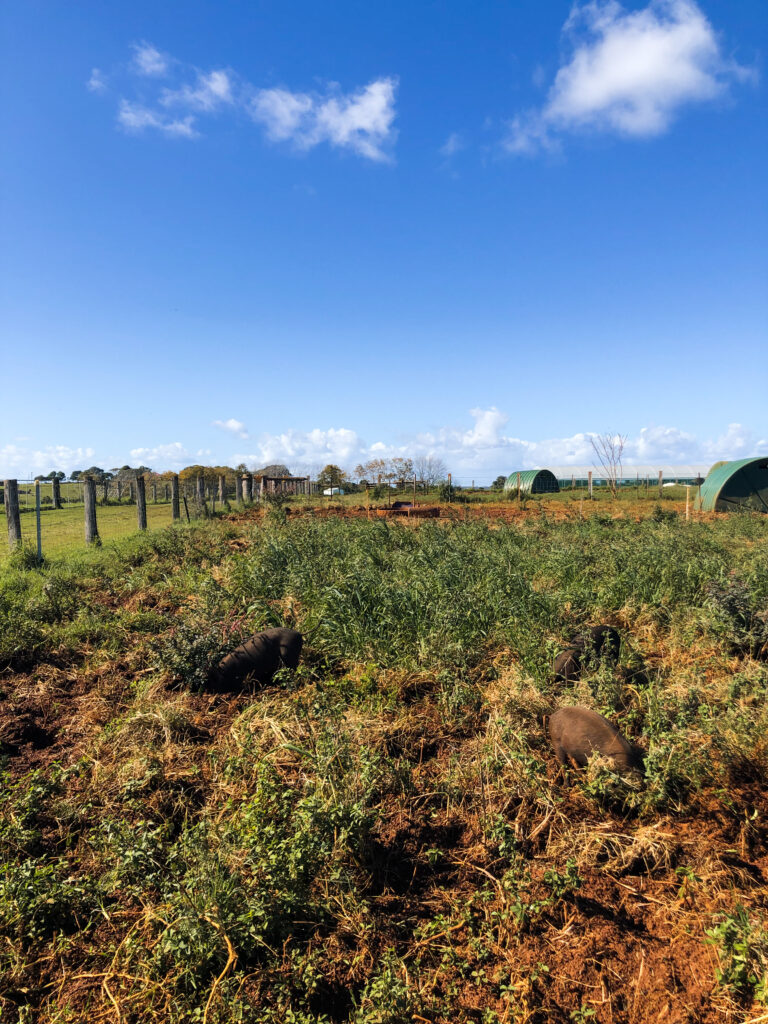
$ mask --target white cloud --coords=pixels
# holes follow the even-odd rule
[[[169,72],[169,59],[152,45],[146,42],[140,44],[134,44],[133,70],[140,75],[150,77],[163,77]]]
[[[250,112],[254,121],[264,125],[269,138],[274,141],[290,141],[300,149],[309,149],[323,142],[342,148],[347,148],[371,160],[382,161],[389,159],[387,149],[395,139],[393,124],[395,113],[394,100],[398,81],[393,78],[380,78],[353,93],[343,94],[336,89],[327,95],[300,93],[278,88],[259,90],[251,101]]]
[[[57,470],[61,470],[68,473],[77,468],[88,468],[93,462],[95,450],[89,447],[80,447],[74,448],[64,445],[51,445],[36,449],[10,444],[0,448],[0,478],[25,478]]]
[[[219,105],[233,103],[232,82],[229,73],[223,70],[214,70],[207,74],[198,73],[195,86],[185,85],[175,90],[165,89],[159,100],[163,106],[180,106],[199,111],[210,112],[216,109]]]
[[[12,444],[0,448],[0,477],[25,478],[60,468],[68,472],[95,464],[108,468],[124,463],[148,465],[156,470],[179,469],[192,463],[228,463],[234,466],[241,462],[255,468],[271,463],[286,463],[296,473],[334,462],[351,471],[357,463],[376,457],[432,455],[442,457],[458,482],[488,482],[500,474],[528,468],[547,467],[561,470],[563,475],[593,467],[596,463],[589,431],[535,441],[514,436],[508,429],[509,415],[493,406],[470,410],[471,422],[464,427],[450,426],[401,438],[396,442],[377,440],[369,444],[357,431],[344,427],[320,428],[304,431],[290,429],[279,433],[266,433],[254,439],[248,451],[228,455],[206,448],[187,447],[179,441],[131,449],[127,456],[97,452],[94,448],[57,445],[35,448]],[[706,471],[714,461],[768,455],[768,439],[757,436],[745,426],[733,422],[719,437],[701,439],[676,427],[650,426],[627,438],[623,461],[628,474],[650,472],[666,467],[684,466]],[[245,433],[244,424],[232,419],[214,424],[233,434]]]
[[[117,121],[126,131],[139,133],[148,128],[156,129],[171,137],[195,138],[199,134],[194,126],[196,120],[191,114],[181,118],[171,118],[138,104],[122,99],[119,107]]]
[[[86,87],[93,92],[103,92],[106,88],[106,82],[100,69],[96,68],[93,68],[89,79],[86,84]]]
[[[567,468],[590,468],[597,462],[590,440],[597,432],[579,432],[566,437],[529,440],[507,433],[508,415],[494,406],[470,410],[473,423],[466,428],[444,427],[436,431],[417,434],[394,443],[378,440],[369,444],[354,430],[347,428],[316,429],[309,431],[288,430],[282,433],[262,435],[250,452],[231,455],[232,463],[243,462],[254,467],[273,462],[284,462],[297,471],[330,463],[337,463],[350,470],[359,462],[375,457],[432,455],[442,457],[458,479],[493,479],[497,474],[543,466]],[[626,468],[686,465],[706,470],[718,458],[736,458],[768,453],[768,442],[759,440],[743,426],[732,424],[721,438],[700,441],[694,435],[672,427],[658,426],[647,427],[627,439],[624,462]]]
[[[354,430],[343,428],[317,429],[308,432],[289,430],[279,434],[265,434],[260,437],[253,451],[249,453],[237,453],[231,457],[235,463],[243,462],[255,467],[278,462],[291,462],[301,466],[332,463],[344,464],[357,459],[360,452],[365,450],[365,445]]]
[[[397,78],[381,77],[346,93],[334,82],[323,91],[310,93],[281,88],[256,88],[229,69],[201,70],[162,53],[148,42],[134,45],[128,82],[133,90],[137,89],[136,74],[146,79],[166,78],[164,85],[142,82],[137,99],[124,95],[119,98],[117,121],[122,128],[134,133],[155,130],[169,136],[192,138],[199,136],[198,119],[201,115],[214,116],[229,112],[242,112],[263,128],[271,142],[291,142],[297,149],[308,150],[322,143],[348,150],[373,161],[389,161],[397,133],[394,127]],[[87,87],[92,91],[102,91],[105,80],[100,70],[94,69]]]
[[[235,434],[244,439],[248,438],[248,432],[244,423],[234,418],[230,418],[224,421],[220,420],[213,421],[212,425],[221,429]]]
[[[177,469],[185,466],[191,461],[192,455],[179,441],[150,447],[140,447],[129,450],[129,454],[131,463],[146,465],[155,470]]]
[[[465,147],[461,137],[457,132],[452,132],[438,151],[441,155],[447,159],[459,152]]]
[[[265,126],[268,137],[274,141],[285,141],[306,131],[307,120],[313,111],[314,103],[310,96],[291,92],[287,90],[275,88],[260,90],[252,101],[251,112],[253,118]]]
[[[752,72],[723,57],[715,30],[694,0],[653,0],[643,9],[628,12],[615,0],[593,0],[575,5],[563,29],[572,44],[571,56],[559,69],[543,107],[517,116],[509,124],[504,146],[510,152],[523,155],[554,148],[561,133],[582,131],[605,132],[631,137],[649,137],[666,132],[679,110],[687,104],[712,100],[726,92],[730,81],[752,77]]]

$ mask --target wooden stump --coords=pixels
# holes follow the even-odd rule
[[[4,500],[7,522],[9,545],[11,550],[22,543],[17,480],[4,480]]]
[[[177,474],[174,474],[171,479],[171,492],[172,514],[172,520],[175,521],[180,520],[180,505],[179,482],[179,478]]]
[[[101,541],[98,533],[96,511],[96,493],[94,480],[87,476],[84,480],[85,533],[85,540],[87,544],[93,544],[100,545]]]
[[[137,477],[136,481],[137,499],[137,523],[139,531],[145,531],[147,527],[146,494],[145,485],[145,480],[143,475]]]

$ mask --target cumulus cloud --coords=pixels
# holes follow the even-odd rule
[[[641,10],[628,11],[616,0],[593,0],[575,5],[564,27],[570,55],[558,70],[544,106],[516,116],[509,124],[504,146],[512,154],[531,154],[556,147],[563,133],[585,131],[612,133],[627,137],[650,137],[665,132],[681,109],[690,103],[710,101],[724,94],[732,81],[752,77],[752,72],[725,58],[713,27],[694,0],[653,0]]]
[[[217,420],[213,421],[212,425],[221,429],[232,433],[244,439],[248,438],[248,432],[244,423],[234,418],[230,418],[226,420]]]
[[[97,68],[93,68],[90,76],[85,86],[92,92],[103,92],[106,88],[106,82],[100,69]]]
[[[173,106],[186,107],[198,111],[211,112],[221,105],[234,103],[230,73],[224,70],[214,70],[207,74],[198,73],[195,85],[184,85],[175,90],[165,89],[160,98],[161,104],[166,107]]]
[[[177,469],[190,463],[192,455],[181,442],[173,442],[149,447],[140,447],[129,450],[130,462],[147,466],[156,470]],[[197,451],[196,456],[203,454]]]
[[[459,152],[465,147],[461,136],[457,133],[453,131],[448,137],[439,150],[440,155],[447,159]]]
[[[148,128],[156,129],[169,136],[183,138],[194,138],[199,134],[194,125],[196,119],[191,115],[179,118],[173,118],[157,112],[141,105],[122,99],[118,111],[118,123],[128,132],[139,133]]]
[[[89,447],[72,447],[64,445],[51,445],[36,449],[13,444],[9,444],[0,448],[0,475],[4,478],[16,478],[20,479],[50,472],[54,470],[61,470],[68,473],[76,468],[86,468],[91,464],[96,451]]]
[[[592,468],[596,460],[591,442],[598,432],[582,431],[569,436],[533,440],[514,436],[508,429],[509,415],[496,406],[470,410],[472,422],[464,428],[446,426],[436,431],[417,434],[394,443],[380,440],[369,442],[351,428],[335,428],[262,434],[249,452],[240,452],[230,456],[233,463],[243,462],[254,467],[273,462],[287,463],[296,470],[336,463],[348,469],[373,457],[416,456],[427,455],[441,457],[459,479],[492,479],[500,473],[543,466],[560,469],[565,473]],[[740,424],[731,424],[720,438],[700,440],[692,434],[673,427],[659,426],[646,427],[627,439],[623,461],[628,470],[654,471],[661,468],[684,465],[705,471],[716,459],[745,457],[768,452],[768,444]]]
[[[275,142],[291,141],[298,149],[309,149],[323,142],[342,148],[348,148],[369,159],[379,161],[388,159],[387,147],[394,141],[395,96],[397,81],[393,78],[380,78],[352,93],[344,94],[336,88],[324,95],[295,92],[280,88],[259,90],[251,100],[250,111],[252,119],[265,127],[268,138]]]
[[[590,442],[597,432],[581,431],[568,436],[533,439],[515,436],[509,428],[510,415],[494,406],[471,409],[468,423],[398,438],[368,440],[353,429],[341,426],[303,431],[293,429],[251,437],[248,449],[229,454],[205,448],[188,447],[179,441],[130,449],[128,456],[103,453],[91,447],[50,446],[37,448],[12,443],[0,449],[0,476],[24,478],[60,468],[68,472],[95,464],[110,467],[124,463],[149,465],[156,470],[179,469],[194,462],[244,463],[254,468],[273,463],[286,463],[296,473],[334,463],[349,470],[373,457],[407,457],[432,456],[442,458],[458,482],[488,482],[498,475],[528,468],[548,467],[565,475],[584,473],[597,462]],[[674,467],[686,467],[685,475],[707,470],[714,461],[768,455],[768,439],[737,423],[729,424],[719,437],[703,438],[675,427],[656,425],[645,427],[627,438],[623,463],[629,475]],[[213,424],[231,435],[249,437],[244,424],[233,418]]]
[[[155,130],[169,136],[192,138],[201,135],[199,124],[204,117],[220,116],[227,112],[243,113],[250,122],[260,127],[271,142],[291,144],[295,150],[305,151],[322,144],[350,151],[369,160],[380,162],[389,160],[397,132],[394,127],[397,80],[393,77],[378,78],[361,87],[345,92],[338,84],[332,83],[323,91],[304,92],[287,88],[259,88],[243,79],[233,69],[202,70],[162,53],[149,42],[134,45],[125,91],[132,90],[136,98],[129,94],[118,97],[117,123],[122,128],[135,134]],[[102,90],[104,81],[101,71],[94,69],[87,86],[93,92]],[[162,85],[145,80],[164,78]]]
[[[336,428],[322,429],[318,428],[310,431],[289,430],[279,434],[262,434],[251,453],[235,453],[231,458],[236,462],[242,462],[253,466],[279,462],[290,462],[302,466],[332,463],[344,465],[359,458],[360,453],[366,450],[366,445],[355,431],[347,428]]]
[[[139,75],[150,77],[163,77],[169,72],[169,59],[152,45],[146,42],[138,44],[134,44],[133,69]]]

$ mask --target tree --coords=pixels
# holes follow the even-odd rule
[[[288,467],[283,464],[270,464],[254,472],[254,476],[261,477],[291,477],[291,472]]]
[[[442,458],[431,455],[423,455],[416,458],[414,465],[417,479],[424,483],[427,487],[433,487],[442,480],[446,479],[448,474],[446,465]]]
[[[392,475],[394,481],[402,486],[409,479],[413,477],[414,473],[413,459],[402,457],[393,457],[390,462]]]
[[[491,486],[492,490],[502,490],[506,482],[507,478],[505,475],[500,475],[496,478],[495,478]]]
[[[323,489],[330,488],[340,488],[344,478],[344,472],[340,467],[334,464],[327,464],[324,468],[318,475],[318,483]]]
[[[614,499],[617,495],[617,490],[622,478],[622,457],[627,435],[604,433],[590,437],[592,448],[598,460],[603,475]]]

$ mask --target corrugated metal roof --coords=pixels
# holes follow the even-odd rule
[[[727,462],[713,470],[707,477],[701,487],[701,494],[696,506],[707,511],[726,511],[741,508],[764,512],[768,512],[768,459],[764,457],[731,461]]]
[[[521,493],[551,493],[559,491],[559,485],[556,477],[548,469],[533,469],[519,472]],[[504,493],[517,492],[518,482],[518,472],[510,474],[504,486]]]

